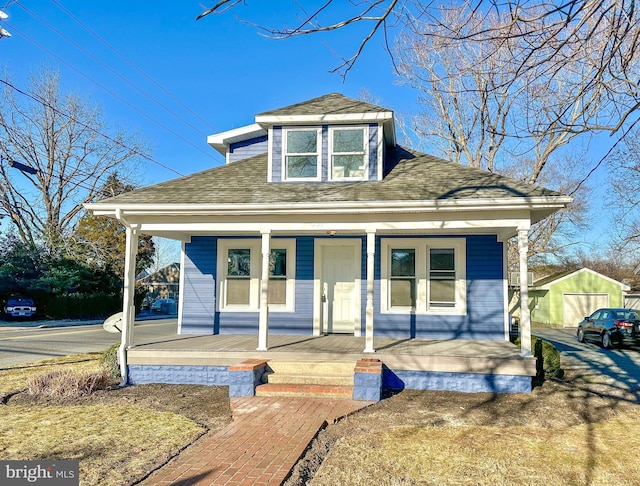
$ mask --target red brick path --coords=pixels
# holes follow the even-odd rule
[[[140,484],[147,486],[166,485],[176,486],[197,485],[280,485],[325,421],[331,423],[372,403],[360,401],[319,398],[267,397],[241,397],[231,399],[233,422],[223,429],[207,436],[188,448]]]

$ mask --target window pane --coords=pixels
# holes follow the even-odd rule
[[[399,306],[404,307],[415,307],[415,279],[411,278],[406,279],[392,279],[390,282],[391,287],[390,302],[391,307],[395,307]]]
[[[228,269],[227,276],[239,276],[250,277],[251,250],[250,249],[228,249]]]
[[[226,305],[250,305],[250,279],[246,278],[231,278],[227,280],[227,292]]]
[[[406,276],[415,276],[415,249],[393,249],[391,252],[391,277]]]
[[[317,153],[317,133],[314,129],[313,131],[291,131],[287,132],[287,145],[286,150],[288,154],[301,153]]]
[[[270,255],[270,260],[269,264],[270,276],[287,276],[286,267],[286,249],[272,249]]]
[[[432,280],[430,282],[430,303],[435,306],[446,307],[451,307],[455,306],[455,280]]]
[[[333,133],[333,152],[362,152],[364,149],[364,129],[344,129],[342,130],[335,130]]]
[[[364,176],[364,155],[333,155],[333,178],[341,178],[356,177],[360,178]]]
[[[287,283],[286,279],[282,278],[270,278],[269,282],[268,295],[268,303],[273,304],[286,305],[286,293]]]
[[[431,270],[454,270],[454,249],[431,249],[430,252],[431,259],[430,266]]]
[[[313,178],[317,177],[317,156],[287,156],[286,160],[287,162],[287,178]]]

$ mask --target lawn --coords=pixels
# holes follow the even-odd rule
[[[0,394],[3,404],[0,414],[0,457],[4,460],[80,459],[80,485],[116,485],[133,484],[164,463],[207,431],[223,427],[230,419],[227,388],[213,387],[185,387],[168,385],[151,385],[99,391],[87,396],[72,399],[36,398],[16,391],[25,389],[29,378],[55,371],[71,370],[85,372],[100,371],[99,354],[88,354],[9,368],[0,370]]]

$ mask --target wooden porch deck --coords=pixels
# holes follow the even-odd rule
[[[519,348],[507,341],[451,340],[402,339],[378,338],[374,340],[375,353],[364,353],[365,338],[348,335],[331,334],[318,336],[284,335],[269,335],[268,351],[257,351],[258,339],[257,335],[176,335],[168,338],[137,342],[128,352],[128,363],[134,365],[182,365],[203,366],[234,365],[248,359],[316,361],[356,361],[362,358],[378,358],[391,369],[400,370],[495,374],[535,376],[535,357],[521,357]]]

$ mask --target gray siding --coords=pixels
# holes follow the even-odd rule
[[[184,288],[183,299],[182,333],[189,334],[213,334],[216,315],[216,269],[217,239],[210,237],[193,237],[191,242],[185,244],[185,250],[184,267],[182,271],[182,276]]]
[[[378,180],[378,124],[370,124],[369,127],[369,180],[374,181]]]
[[[229,155],[228,159],[229,163],[266,153],[268,149],[267,135],[254,138],[253,139],[231,144],[229,148]]]
[[[272,149],[272,158],[271,156],[272,164],[272,182],[282,182],[282,126],[274,126],[272,130],[272,139],[271,143]]]

